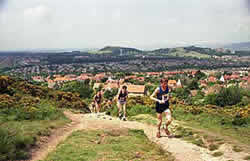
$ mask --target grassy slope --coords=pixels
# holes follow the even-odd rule
[[[225,126],[221,125],[221,121],[223,118],[218,116],[212,115],[207,114],[193,115],[189,113],[184,113],[183,111],[179,110],[174,110],[173,115],[174,119],[184,122],[178,122],[183,126],[193,128],[194,128],[192,131],[204,136],[207,137],[208,135],[206,131],[210,132],[209,136],[211,139],[211,137],[215,140],[219,137],[236,144],[240,142],[244,145],[250,145],[250,125],[247,125],[242,127],[226,125]],[[153,125],[157,125],[157,120],[155,116],[147,114],[142,114],[144,115],[139,115],[130,117],[129,120],[137,121]],[[182,134],[190,131],[190,129],[183,131],[183,129],[177,129],[177,131],[179,130]],[[212,135],[210,134],[215,133]]]
[[[90,161],[99,160],[153,160],[169,161],[174,159],[170,155],[162,150],[159,146],[155,144],[150,142],[145,135],[142,130],[130,130],[125,129],[121,130],[97,131],[76,131],[62,143],[58,145],[57,150],[53,152],[47,157],[46,161],[66,161],[70,160],[74,161],[81,160],[86,160]]]
[[[51,133],[52,129],[58,128],[70,122],[66,117],[62,116],[54,120],[22,120],[18,121],[12,120],[13,121],[8,121],[4,120],[7,119],[2,117],[0,119],[0,142],[1,140],[0,146],[5,148],[0,148],[0,161],[5,160],[11,159],[12,160],[21,159],[25,159],[29,158],[29,153],[28,151],[39,141],[41,136],[49,136]]]
[[[185,121],[187,126],[204,129],[226,136],[232,137],[232,138],[237,140],[245,144],[250,145],[250,137],[249,139],[250,133],[250,124],[248,123],[247,125],[241,126],[234,126],[230,124],[226,123],[231,121],[231,119],[222,116],[210,114],[203,113],[198,115],[194,115],[190,113],[186,113],[179,109],[174,111],[173,115],[176,119],[181,121]],[[222,123],[225,122],[223,126]]]

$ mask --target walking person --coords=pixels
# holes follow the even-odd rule
[[[156,101],[156,109],[158,121],[158,131],[156,135],[157,138],[160,138],[161,135],[160,130],[162,123],[162,119],[164,113],[166,116],[166,126],[165,131],[166,135],[170,136],[170,133],[168,129],[168,127],[171,123],[172,119],[171,116],[171,112],[169,108],[169,96],[168,79],[166,78],[162,78],[160,82],[160,86],[156,88],[156,89],[150,97],[152,100]]]
[[[119,118],[123,120],[124,121],[128,120],[126,118],[126,106],[128,95],[127,86],[123,86],[121,90],[119,90],[117,97],[117,105],[119,109]],[[123,115],[122,117],[122,113],[123,111]]]
[[[99,113],[101,109],[102,94],[102,91],[98,91],[96,95],[94,97],[95,107],[98,114],[99,114]]]

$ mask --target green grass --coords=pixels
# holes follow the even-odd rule
[[[15,120],[16,116],[13,112],[9,111],[11,113],[10,116],[3,114],[1,115],[0,120],[0,161],[9,160],[28,159],[29,157],[29,151],[39,140],[40,136],[48,136],[51,134],[51,130],[56,128],[61,127],[67,123],[71,122],[59,111],[56,114],[56,119],[52,120],[18,120],[20,121]],[[9,117],[13,117],[14,118],[9,118]]]
[[[244,126],[236,126],[232,124],[232,119],[230,118],[219,115],[204,113],[202,113],[198,115],[194,115],[190,113],[188,113],[183,110],[179,108],[180,109],[177,109],[173,110],[173,117],[177,120],[183,121],[187,123],[186,125],[189,126],[196,128],[201,129],[207,130],[215,133],[220,134],[223,136],[228,136],[244,144],[250,145],[250,121]]]
[[[137,130],[119,129],[121,130],[93,131],[89,131],[85,130],[73,132],[71,136],[67,138],[64,142],[58,145],[56,150],[48,155],[45,161],[65,161],[72,160],[70,161],[86,160],[91,161],[102,160],[106,161],[113,160],[156,160],[169,161],[174,159],[169,153],[164,151],[157,145],[149,141],[142,130]]]
[[[143,123],[145,123],[151,125],[157,125],[158,120],[156,120],[158,119],[152,116],[153,115],[145,114],[141,114],[127,118],[131,121],[137,121]]]

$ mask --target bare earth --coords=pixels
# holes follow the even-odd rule
[[[54,150],[59,143],[63,141],[74,131],[85,129],[89,130],[104,129],[112,129],[114,130],[122,128],[137,129],[142,129],[150,140],[158,144],[165,150],[171,153],[176,159],[176,161],[227,161],[231,160],[238,161],[244,161],[244,156],[250,155],[244,152],[234,152],[231,145],[225,144],[221,146],[218,150],[224,153],[222,157],[214,157],[210,154],[214,153],[206,149],[187,142],[183,140],[175,138],[168,138],[162,130],[162,138],[156,138],[156,133],[157,129],[156,127],[134,121],[120,121],[119,119],[115,118],[102,114],[98,117],[94,114],[74,114],[70,112],[65,112],[65,115],[73,121],[68,125],[55,131],[51,136],[38,146],[39,148],[34,149],[32,153],[31,161],[36,161],[45,159],[48,154]],[[174,121],[170,128],[174,129],[178,124]]]

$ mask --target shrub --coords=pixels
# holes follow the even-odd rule
[[[115,95],[116,97],[116,95],[118,91],[118,89],[112,89],[110,90],[106,90],[104,93],[104,98],[108,99],[112,99]]]
[[[240,88],[236,86],[231,86],[233,87],[226,88],[222,88],[218,94],[217,93],[216,100],[216,105],[223,107],[229,105],[234,105],[240,102],[242,98],[241,88],[240,90]]]
[[[187,99],[189,97],[190,91],[186,88],[177,88],[174,92],[178,98],[183,99]]]
[[[214,94],[210,94],[206,96],[204,100],[205,103],[208,104],[216,105],[216,96],[218,95]]]
[[[15,98],[10,96],[6,94],[2,94],[4,95],[0,95],[0,109],[3,108],[8,108],[13,107],[16,103]]]
[[[199,89],[198,81],[196,80],[192,80],[188,85],[188,89],[192,90]]]
[[[241,116],[237,114],[233,119],[232,122],[233,125],[238,126],[243,126],[247,124],[247,119],[246,118],[242,118]]]
[[[90,98],[92,95],[94,91],[93,90],[90,85],[86,82],[82,82],[75,81],[71,82],[70,82],[63,84],[63,86],[59,89],[65,92],[68,92],[79,93],[81,98]]]

